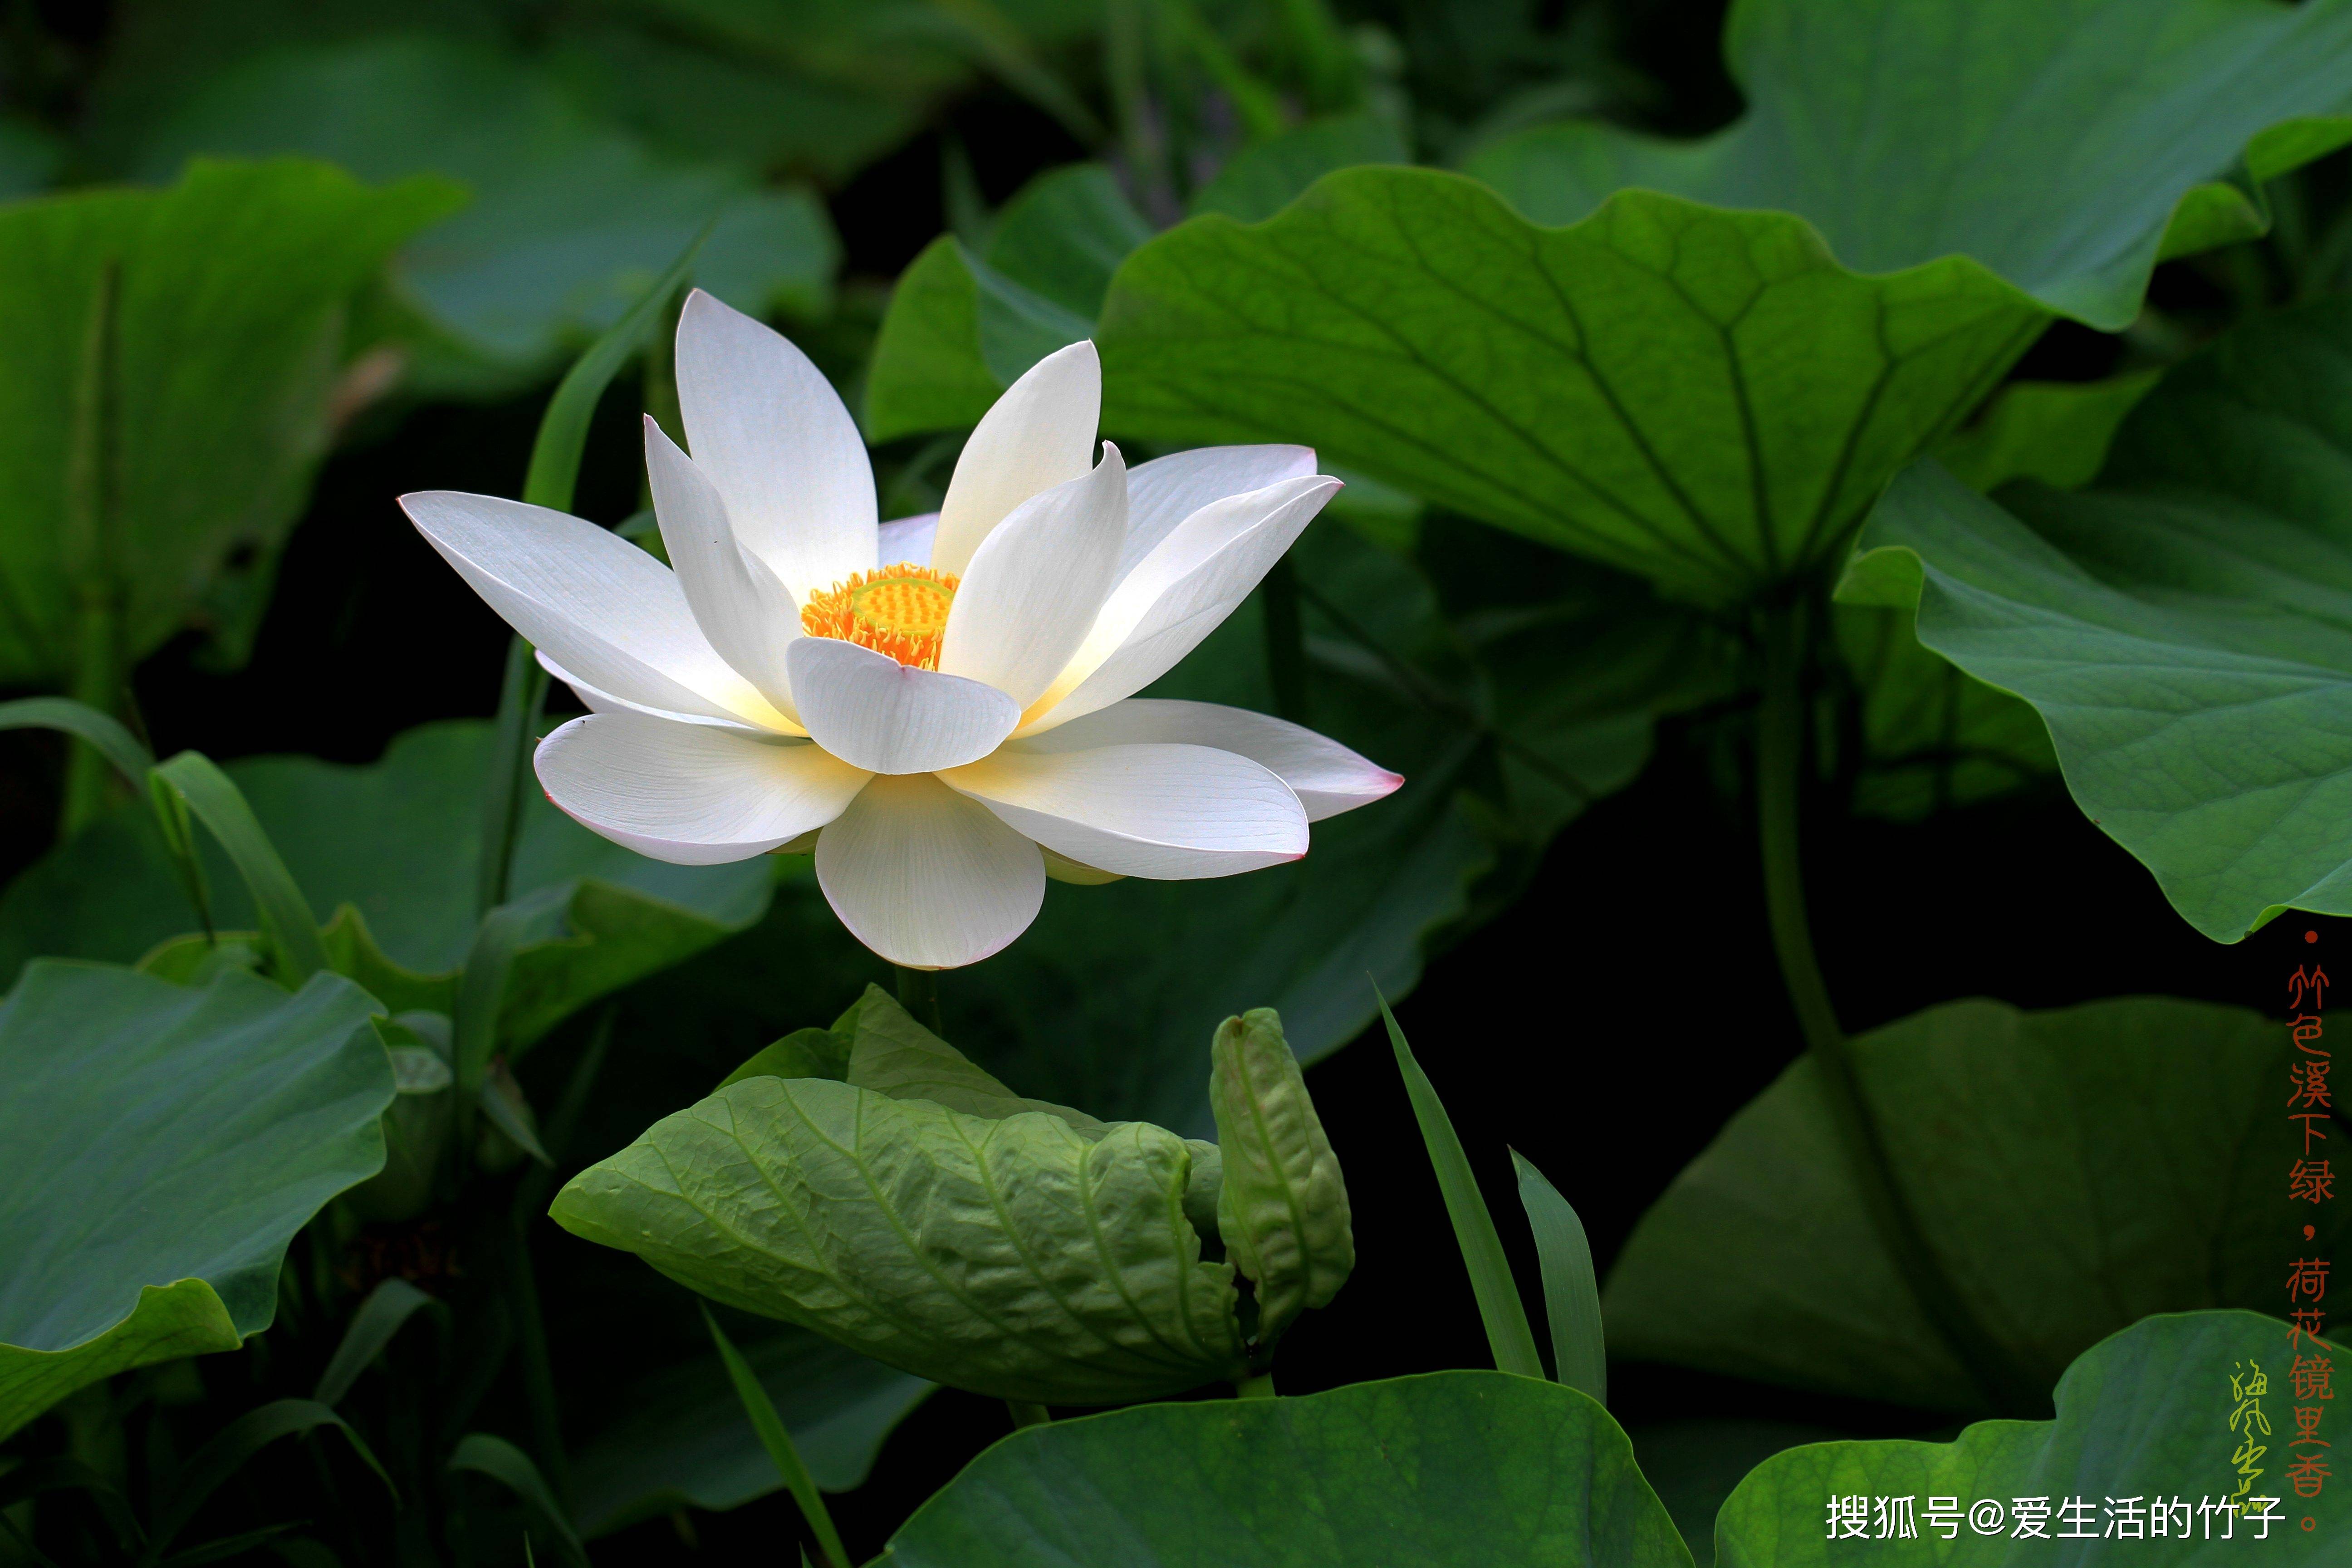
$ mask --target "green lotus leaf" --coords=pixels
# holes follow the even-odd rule
[[[2047,727],[2030,705],[1967,674],[1917,643],[1910,616],[1900,611],[1843,604],[1834,607],[1832,624],[1837,650],[1853,681],[1859,702],[1858,764],[1852,800],[1857,813],[1912,822],[1939,810],[1997,797],[2057,772]]]
[[[2204,1311],[2147,1318],[2086,1350],[2057,1384],[2053,1421],[1990,1421],[1969,1426],[1953,1442],[1831,1440],[1788,1448],[1758,1466],[1729,1497],[1717,1521],[1717,1563],[1725,1568],[1811,1568],[1831,1563],[1931,1562],[1947,1568],[2016,1568],[2056,1563],[2159,1562],[2206,1567],[2255,1557],[2289,1565],[2336,1563],[2344,1550],[2319,1505],[2297,1496],[2287,1478],[2291,1369],[2299,1356],[2342,1371],[2343,1352],[2316,1340],[2292,1342],[2285,1323],[2246,1311]],[[2217,1510],[2242,1484],[2233,1458],[2242,1416],[2232,1380],[2251,1387],[2258,1372],[2269,1396],[2255,1399],[2274,1437],[2247,1495],[2270,1499],[2231,1517]],[[1831,1524],[1832,1498],[1861,1509],[1858,1536],[1830,1537],[1855,1523]],[[1880,1499],[1906,1503],[1913,1531],[1904,1531],[1900,1509],[1881,1510]],[[2039,1506],[2021,1514],[2013,1506],[2022,1497]]]
[[[567,348],[611,325],[706,225],[716,223],[696,262],[699,284],[756,315],[784,306],[809,312],[829,304],[839,245],[823,206],[805,191],[765,191],[740,167],[658,157],[630,133],[579,109],[545,73],[476,44],[412,34],[262,52],[220,73],[145,132],[131,172],[150,178],[168,177],[188,155],[300,153],[328,159],[371,179],[428,172],[466,181],[474,202],[407,246],[396,276],[402,297],[427,323],[432,342],[418,372],[429,388],[505,387],[555,368]]]
[[[2084,814],[2147,866],[2181,916],[2215,941],[2234,942],[2285,908],[2352,913],[2352,878],[2342,829],[2352,801],[2352,303],[2333,300],[2253,321],[2171,371],[2123,423],[2096,485],[2074,494],[2023,482],[1982,498],[1929,462],[1905,472],[1880,504],[1859,542],[1840,597],[1917,610],[1918,640],[1977,679],[2025,699],[2048,724],[2068,786]]]
[[[1675,595],[1708,603],[1736,603],[1833,561],[1890,474],[1958,423],[2040,331],[2048,313],[1968,258],[1948,257],[1877,279],[1847,270],[1803,219],[1772,212],[1727,212],[1646,190],[1624,190],[1571,227],[1538,227],[1475,180],[1432,170],[1360,167],[1330,174],[1272,220],[1248,227],[1214,216],[1192,220],[1139,249],[1119,270],[1097,333],[1106,369],[1106,426],[1178,444],[1279,439],[1310,443],[1321,457],[1540,542],[1647,575]]]
[[[1247,1372],[1235,1323],[1232,1266],[1201,1261],[1202,1240],[1183,1212],[1193,1154],[1178,1136],[1144,1123],[1120,1123],[1092,1141],[1055,1115],[1029,1111],[994,1121],[824,1079],[748,1079],[656,1123],[633,1145],[574,1177],[550,1209],[558,1222],[584,1238],[635,1252],[662,1272],[726,1305],[810,1327],[867,1356],[919,1376],[1003,1398],[1065,1405],[1159,1397]]]
[[[344,309],[403,241],[459,204],[463,194],[442,180],[415,180],[375,190],[325,164],[289,160],[256,164],[196,164],[169,191],[92,190],[0,205],[0,684],[54,685],[73,675],[92,626],[82,606],[98,605],[111,620],[112,658],[135,662],[184,626],[207,593],[238,597],[224,574],[266,584],[331,435],[331,395],[344,351]],[[101,278],[119,266],[104,388],[110,416],[83,434],[107,447],[105,496],[93,517],[74,486],[77,413]],[[266,594],[247,596],[250,614],[212,621],[232,658],[241,658]]]
[[[2013,381],[2004,385],[1967,428],[1955,433],[1932,454],[1969,488],[1988,491],[2014,479],[2032,479],[2060,489],[2077,489],[2095,479],[2122,421],[2158,382],[2159,371],[2146,369],[2088,383]]]
[[[394,1009],[453,1010],[455,975],[473,936],[482,775],[490,727],[465,720],[427,725],[396,737],[381,762],[358,768],[299,757],[249,758],[227,765],[314,910],[336,912],[324,933],[332,959]],[[538,905],[538,920],[516,961],[504,1004],[502,1035],[511,1048],[527,1046],[585,1004],[710,946],[758,920],[771,893],[774,863],[764,858],[718,868],[678,868],[646,859],[586,832],[531,791],[516,864],[515,892]],[[53,850],[0,893],[0,973],[11,973],[34,953],[128,962],[195,923],[142,805],[128,805]],[[217,922],[230,929],[253,923],[242,882],[208,838],[204,838]]]
[[[2281,1108],[2292,1046],[2284,1028],[2249,1010],[2163,998],[2125,998],[2033,1013],[1980,998],[1933,1007],[1852,1041],[1858,1072],[1925,1237],[1977,1321],[2033,1377],[2053,1383],[2069,1362],[2101,1339],[2153,1312],[2282,1305],[2282,1194],[2302,1142]],[[1612,1269],[1602,1299],[1612,1352],[1929,1410],[1984,1414],[1986,1400],[1912,1296],[1875,1233],[1833,1129],[1811,1058],[1801,1059],[1736,1116],[1642,1219]],[[2319,1226],[2318,1256],[2352,1237],[2352,1214],[2325,1205],[2300,1216]]]
[[[1358,1384],[1307,1396],[1150,1405],[1026,1428],[986,1451],[903,1524],[878,1562],[893,1568],[1004,1568],[1049,1562],[1073,1568],[1303,1568],[1331,1563],[1423,1565],[1427,1568],[1690,1568],[1690,1553],[1638,1468],[1625,1436],[1601,1406],[1571,1388],[1493,1372],[1461,1371]]]
[[[2291,7],[2262,0],[1738,0],[1725,26],[1724,55],[1749,103],[1741,121],[1706,141],[1673,143],[1584,122],[1516,132],[1476,153],[1465,165],[1540,224],[1576,222],[1621,188],[1638,185],[1725,208],[1774,208],[1805,217],[1844,265],[1864,274],[1897,273],[1944,256],[1966,255],[2048,309],[2112,331],[2130,324],[2158,258],[2252,236],[2268,226],[2258,185],[2352,139],[2352,6],[2336,0]]]
[[[392,1063],[370,1023],[378,1003],[343,978],[318,974],[296,994],[245,973],[223,973],[199,990],[111,966],[46,962],[30,964],[0,1009],[0,1144],[9,1151],[11,1177],[0,1194],[0,1437],[5,1436],[78,1388],[111,1373],[167,1358],[236,1348],[274,1318],[280,1263],[292,1236],[336,1194],[375,1173],[385,1157],[378,1119],[395,1093]]]
[[[2032,0],[1874,0],[1856,8],[1754,0],[1734,12],[1727,45],[1754,93],[1750,118],[1716,142],[1668,147],[1594,125],[1525,132],[1471,161],[1479,182],[1428,170],[1354,167],[1331,174],[1264,224],[1197,217],[1139,248],[1119,268],[1095,333],[1103,353],[1107,427],[1163,442],[1301,440],[1334,462],[1531,538],[1645,574],[1672,594],[1710,605],[1740,604],[1829,568],[1892,475],[1953,429],[2056,312],[2116,328],[2129,321],[2170,222],[2174,250],[2260,230],[2260,209],[2222,176],[2266,179],[2352,136],[2352,6],[2095,0],[2054,8]],[[2063,179],[2051,178],[2051,146],[2069,147]]]
[[[1255,1009],[1221,1024],[1213,1041],[1211,1098],[1222,1161],[1216,1226],[1236,1268],[1255,1285],[1256,1342],[1269,1347],[1303,1310],[1328,1306],[1354,1268],[1355,1249],[1349,1201],[1340,1170],[1308,1094],[1298,1063],[1285,1041],[1279,1017],[1271,1009]]]

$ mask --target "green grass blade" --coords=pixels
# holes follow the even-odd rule
[[[331,1409],[311,1399],[282,1399],[259,1407],[233,1421],[197,1450],[184,1468],[169,1500],[158,1510],[152,1531],[139,1561],[141,1568],[154,1568],[173,1539],[195,1515],[215,1489],[263,1447],[278,1439],[330,1426],[341,1431],[357,1454],[377,1475],[397,1501],[398,1494],[389,1477],[360,1436]]]
[[[824,1552],[829,1568],[849,1568],[850,1560],[823,1500],[797,1449],[757,1375],[719,1326],[705,1305],[701,1310],[741,1404],[777,1470],[794,1497]]]
[[[562,511],[570,508],[590,423],[598,402],[614,378],[637,351],[646,333],[665,316],[669,302],[687,281],[693,264],[713,225],[706,225],[658,280],[574,363],[559,385],[542,416],[526,477],[523,501]]]
[[[1413,1057],[1399,1025],[1376,986],[1381,1011],[1468,1272],[1496,1369],[1539,1379],[1546,1374],[1498,1235],[1462,1145],[1439,1097]]]
[[[43,697],[0,703],[0,730],[39,727],[58,730],[85,742],[110,763],[136,791],[147,795],[177,874],[208,938],[214,932],[209,900],[200,860],[196,857],[185,806],[175,790],[154,778],[154,760],[148,748],[120,721],[96,708],[69,699]]]
[[[536,436],[521,500],[563,512],[571,508],[588,431],[596,405],[611,383],[667,312],[716,221],[715,216],[646,293],[572,365],[549,402]],[[490,765],[485,780],[483,835],[478,880],[478,908],[484,911],[506,901],[529,773],[528,757],[549,680],[524,639],[512,639],[493,734]]]
[[[1510,1151],[1518,1182],[1518,1193],[1537,1244],[1557,1381],[1606,1405],[1605,1342],[1596,1276],[1586,1233],[1574,1209],[1540,1172],[1515,1150]]]
[[[420,1309],[433,1310],[446,1322],[447,1310],[442,1303],[403,1279],[390,1278],[379,1283],[353,1316],[342,1339],[314,1389],[313,1399],[325,1405],[338,1405],[361,1373],[381,1353],[405,1323]]]
[[[315,916],[296,882],[240,791],[211,760],[195,752],[184,752],[155,768],[221,844],[249,889],[272,952],[274,968],[281,981],[298,987],[314,973],[329,967]]]
[[[480,1110],[499,1131],[542,1167],[552,1168],[553,1163],[531,1126],[501,1090],[496,1079],[485,1078],[477,1097]]]
[[[478,1431],[463,1437],[445,1467],[451,1472],[468,1471],[483,1475],[500,1483],[542,1517],[555,1536],[570,1568],[592,1568],[585,1547],[539,1468],[528,1455],[507,1440]]]
[[[0,703],[0,729],[44,728],[60,731],[88,742],[111,763],[135,791],[142,788],[154,760],[149,751],[122,723],[97,709],[67,698],[39,697]]]

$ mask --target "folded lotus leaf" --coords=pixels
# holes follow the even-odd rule
[[[1304,1309],[1328,1306],[1352,1270],[1355,1258],[1349,1205],[1340,1170],[1273,1009],[1254,1009],[1222,1024],[1213,1039],[1211,1096],[1224,1159],[1217,1212],[1219,1231],[1237,1268],[1256,1286],[1257,1341],[1269,1346]]]
[[[581,1173],[558,1195],[551,1213],[575,1235],[638,1254],[660,1271],[721,1303],[803,1325],[900,1370],[992,1396],[1063,1405],[1163,1397],[1220,1378],[1246,1376],[1231,1264],[1202,1261],[1202,1240],[1184,1212],[1195,1155],[1178,1135],[1141,1122],[1114,1125],[1092,1140],[1055,1114],[1028,1110],[992,1120],[823,1079],[749,1078],[656,1124],[634,1144]]]

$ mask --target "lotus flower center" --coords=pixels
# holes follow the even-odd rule
[[[907,666],[935,670],[959,578],[927,567],[903,563],[856,574],[813,595],[801,613],[803,629],[809,636],[835,637],[882,653]]]

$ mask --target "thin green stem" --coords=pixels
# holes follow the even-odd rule
[[[112,718],[121,710],[123,590],[121,586],[118,478],[119,383],[117,370],[121,265],[110,258],[100,268],[93,291],[72,397],[72,421],[66,459],[68,493],[59,554],[75,593],[75,641],[71,652],[70,693],[76,700]],[[112,770],[104,756],[85,740],[68,741],[68,761],[60,816],[60,837],[72,837],[103,811],[112,788]]]
[[[520,1215],[512,1216],[505,1240],[509,1292],[536,1458],[560,1503],[569,1511],[572,1500],[568,1458],[562,1437],[558,1398],[531,1260],[527,1224]]]
[[[894,966],[896,973],[896,994],[898,1001],[915,1019],[938,1036],[944,1037],[939,999],[937,972]]]
[[[77,593],[76,657],[70,692],[72,698],[112,718],[121,710],[121,595],[110,581],[84,583]],[[68,741],[68,767],[60,813],[59,837],[71,837],[101,815],[115,792],[116,771],[103,754],[87,742],[75,738]]]
[[[489,766],[485,783],[480,857],[478,870],[478,913],[485,913],[508,900],[515,850],[520,841],[522,815],[531,774],[529,758],[544,710],[550,679],[527,640],[517,635],[510,641],[498,713],[493,725]]]
[[[2047,1397],[2038,1384],[1978,1321],[1930,1247],[1895,1168],[1814,953],[1805,902],[1799,832],[1806,737],[1808,601],[1796,599],[1767,607],[1762,617],[1763,671],[1757,752],[1760,844],[1769,925],[1779,963],[1832,1120],[1874,1228],[1923,1311],[1997,1412],[2021,1415],[2047,1412]]]
[[[1277,1396],[1272,1372],[1265,1372],[1239,1381],[1234,1385],[1234,1396],[1238,1399],[1270,1399]]]
[[[1005,1405],[1016,1428],[1050,1424],[1052,1418],[1046,1406],[1041,1404],[1007,1399]]]

